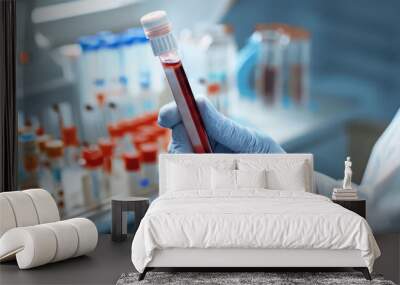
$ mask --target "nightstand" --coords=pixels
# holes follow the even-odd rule
[[[358,199],[354,200],[331,200],[335,203],[338,204],[347,209],[356,213],[361,216],[361,217],[366,218],[366,200]]]

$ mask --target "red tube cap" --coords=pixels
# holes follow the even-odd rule
[[[135,121],[133,120],[125,119],[127,120],[122,120],[119,122],[118,123],[119,126],[122,130],[123,134],[130,133],[135,131],[136,127]]]
[[[112,138],[119,138],[123,136],[123,130],[119,124],[110,124],[107,126],[109,134]]]
[[[140,158],[138,154],[136,153],[124,153],[122,157],[123,157],[125,168],[128,171],[136,171],[140,169]]]
[[[141,145],[140,149],[141,157],[141,161],[147,163],[153,163],[157,162],[158,146],[157,144],[152,143],[149,143]]]
[[[84,166],[90,168],[98,167],[102,166],[103,162],[103,155],[99,148],[85,148],[82,152],[82,156],[84,160]]]
[[[77,146],[78,144],[77,130],[75,126],[68,126],[70,127],[66,127],[62,128],[62,139],[65,146]]]
[[[99,139],[99,146],[101,151],[103,155],[103,156],[107,157],[111,157],[113,154],[115,146],[115,143],[107,139]]]
[[[62,141],[58,140],[49,140],[51,141],[47,141],[45,145],[47,156],[51,158],[57,158],[62,157],[63,153],[64,145]]]
[[[152,143],[153,141],[150,137],[145,134],[137,132],[139,133],[133,133],[133,138],[132,142],[134,145],[136,149],[140,149],[143,144]]]
[[[38,127],[36,130],[36,135],[39,136],[46,134],[45,133],[43,128],[42,127]]]

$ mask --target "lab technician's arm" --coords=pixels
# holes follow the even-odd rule
[[[368,220],[374,230],[381,232],[400,232],[400,185],[400,148],[398,142],[400,138],[400,109],[392,122],[375,146],[369,161],[361,186],[352,184],[353,188],[358,189],[359,197],[367,200],[367,212]],[[220,114],[206,98],[198,98],[197,103],[213,148],[215,153],[286,153],[271,137],[244,127]],[[160,109],[159,124],[164,127],[172,129],[172,141],[169,147],[169,153],[191,153],[192,149],[181,119],[175,104],[171,103]],[[315,192],[330,198],[333,188],[341,188],[342,181],[334,179],[315,171]]]
[[[196,99],[199,110],[202,115],[203,121],[213,149],[214,153],[285,153],[281,146],[270,137],[245,127],[226,117],[217,111],[208,99],[201,97]],[[192,153],[193,151],[175,103],[171,103],[164,106],[160,111],[158,123],[163,127],[172,129],[172,140],[169,146],[169,153]],[[340,182],[320,173],[316,172],[315,177],[316,184],[315,187],[317,193],[330,197],[333,187],[340,187]]]
[[[367,212],[368,220],[375,231],[382,233],[400,233],[400,139],[400,107],[391,122],[374,146],[368,161],[366,169],[364,173],[359,193],[363,194],[367,196]]]

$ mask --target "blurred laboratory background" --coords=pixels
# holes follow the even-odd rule
[[[189,80],[195,94],[207,96],[222,113],[240,123],[270,135],[288,152],[314,153],[315,169],[337,179],[343,178],[343,162],[346,156],[352,156],[354,182],[360,183],[371,149],[400,106],[400,21],[398,16],[400,2],[395,0],[380,1],[258,0],[168,0],[17,0],[17,91],[19,142],[19,185],[20,189],[40,187],[50,191],[55,198],[64,217],[87,216],[95,221],[100,232],[110,232],[110,200],[113,195],[157,196],[158,181],[157,156],[167,150],[171,132],[156,125],[159,108],[173,99],[159,62],[153,55],[139,22],[141,15],[154,10],[166,10],[172,23]]]

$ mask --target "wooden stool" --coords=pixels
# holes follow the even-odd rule
[[[135,233],[141,220],[144,216],[149,206],[149,199],[142,197],[112,197],[112,227],[111,232],[113,241],[124,241],[127,237],[127,212],[131,211],[135,213]]]

